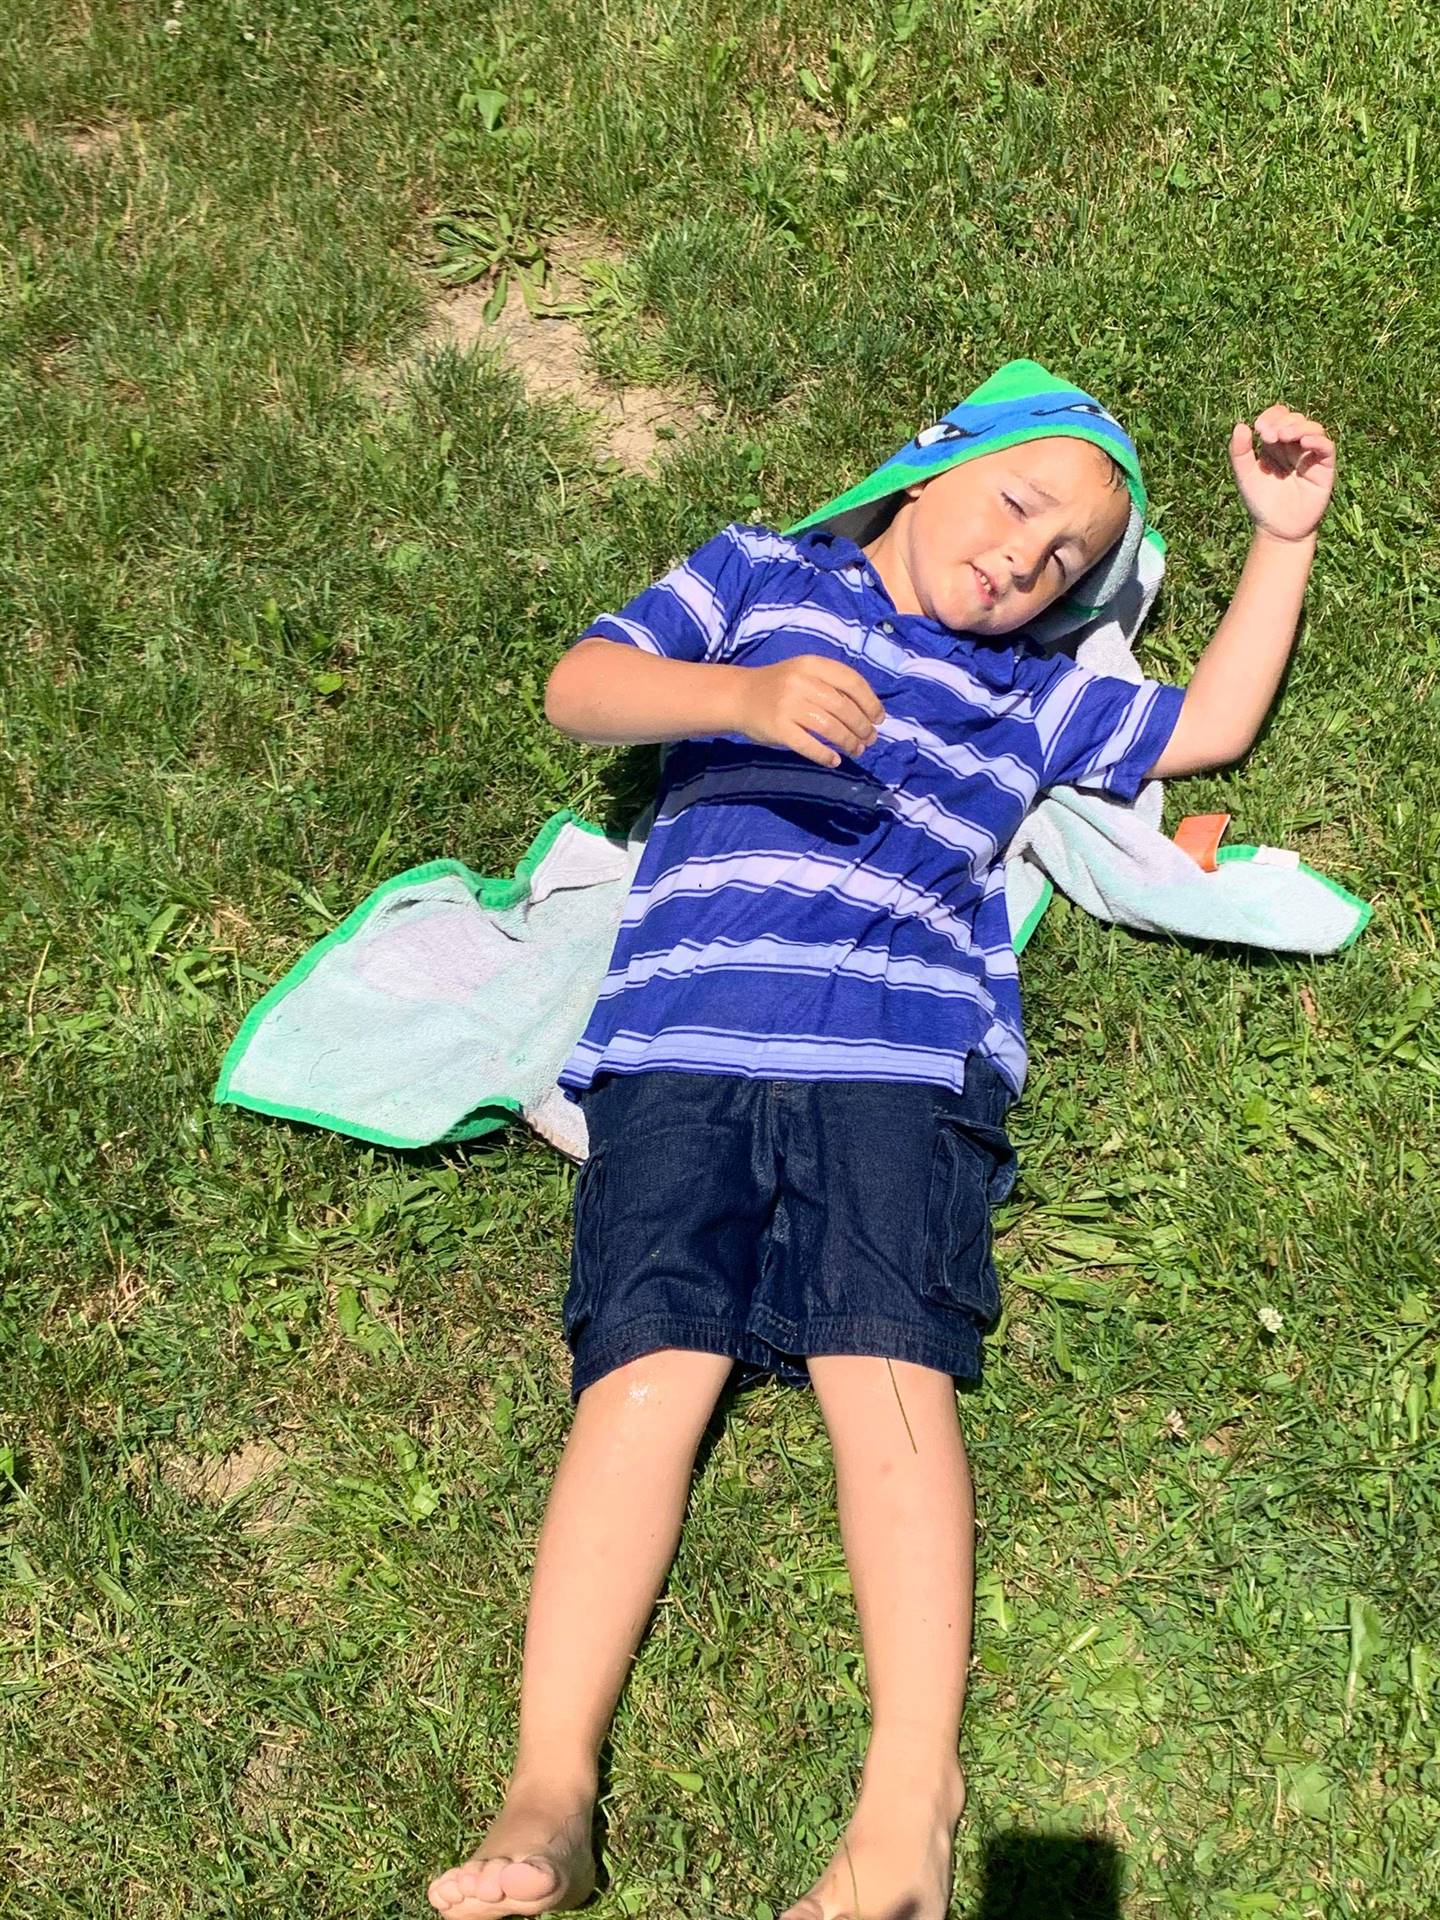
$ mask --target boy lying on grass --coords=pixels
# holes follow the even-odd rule
[[[894,490],[889,521],[863,547],[833,528],[732,525],[572,646],[550,674],[545,711],[560,730],[592,743],[674,742],[603,990],[560,1080],[582,1101],[591,1148],[576,1181],[573,1266],[563,1314],[577,1408],[538,1544],[521,1688],[518,1754],[504,1806],[470,1861],[435,1878],[428,1897],[449,1920],[574,1908],[591,1896],[597,1760],[628,1667],[676,1549],[697,1444],[731,1372],[815,1387],[834,1451],[840,1524],[858,1610],[873,1716],[857,1802],[836,1854],[783,1920],[943,1920],[965,1787],[956,1747],[971,1639],[974,1505],[954,1386],[978,1376],[982,1341],[1000,1314],[988,1216],[1015,1178],[1003,1119],[1025,1076],[1016,962],[1005,914],[1002,852],[1026,810],[1047,787],[1079,784],[1132,800],[1144,780],[1231,763],[1251,745],[1284,671],[1334,474],[1334,447],[1320,425],[1280,404],[1233,428],[1229,457],[1255,533],[1234,598],[1186,688],[1097,676],[1021,632],[1047,608],[1102,603],[1133,559],[1145,502],[1133,444],[1099,404],[1021,361],[895,457],[936,470]]]

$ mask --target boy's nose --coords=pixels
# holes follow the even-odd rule
[[[1033,551],[1028,547],[1014,546],[1005,554],[1006,564],[1017,587],[1024,588],[1032,584],[1042,563],[1044,551],[1044,543],[1037,543]]]

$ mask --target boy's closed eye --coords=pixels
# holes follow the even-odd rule
[[[1029,519],[1029,513],[1023,503],[1010,494],[1002,490],[1002,498],[1020,519]],[[1057,566],[1062,582],[1068,582],[1070,575],[1058,548],[1050,556]]]

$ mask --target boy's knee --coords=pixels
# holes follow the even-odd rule
[[[729,1356],[676,1348],[663,1348],[641,1355],[610,1370],[582,1392],[577,1408],[592,1405],[631,1416],[705,1423],[735,1364]]]

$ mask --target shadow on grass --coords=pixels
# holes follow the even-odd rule
[[[585,811],[585,817],[616,837],[624,839],[637,818],[657,795],[661,749],[656,743],[646,743],[622,749],[601,769],[596,799]]]
[[[1087,1834],[1057,1835],[1010,1828],[987,1837],[982,1858],[980,1900],[969,1920],[1121,1920],[1121,1855],[1115,1846],[1103,1837]]]

